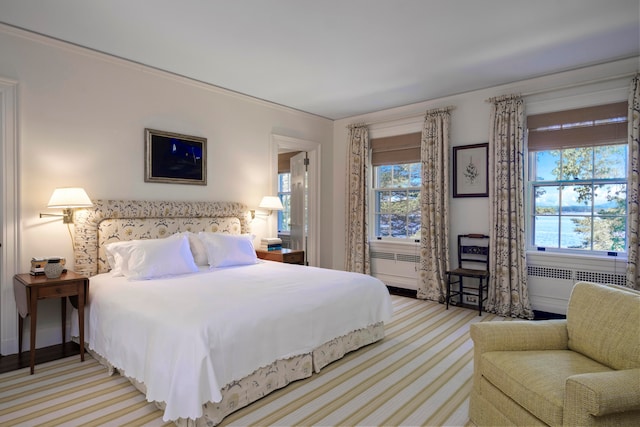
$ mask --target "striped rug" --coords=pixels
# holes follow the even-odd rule
[[[309,425],[322,426],[351,425],[374,426],[463,426],[468,425],[468,398],[471,387],[473,350],[468,331],[471,322],[505,320],[490,314],[477,315],[477,311],[454,307],[447,310],[440,304],[393,295],[394,316],[385,327],[386,339],[348,355],[307,379],[296,382],[227,417],[220,425],[226,426],[269,425],[290,426]],[[29,375],[29,367],[0,375],[0,426],[152,426],[173,425],[162,422],[162,413],[121,376],[106,376],[106,370],[89,356],[82,364],[77,356],[35,366],[35,375]]]

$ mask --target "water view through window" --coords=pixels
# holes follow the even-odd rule
[[[530,153],[529,181],[532,198],[530,244],[536,247],[571,249],[599,252],[626,252],[626,190],[627,146],[622,144],[604,146],[571,148],[559,150],[538,151]]]

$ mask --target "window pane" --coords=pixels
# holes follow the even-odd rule
[[[401,214],[406,215],[407,211],[407,191],[391,191],[390,206],[390,212],[396,214]]]
[[[419,239],[420,237],[421,218],[420,213],[413,213],[408,216],[407,223],[407,227],[408,237],[415,239]]]
[[[561,223],[561,248],[580,249],[591,249],[591,217],[563,216]]]
[[[407,227],[406,220],[406,215],[390,215],[391,219],[391,237],[407,237],[406,231]]]
[[[556,186],[534,186],[534,212],[538,215],[559,215],[560,198],[560,187]]]
[[[562,150],[562,180],[585,179],[592,179],[593,175],[593,147],[581,147],[579,148],[575,148]]]
[[[608,178],[626,179],[627,173],[627,145],[614,145],[612,146],[607,146],[595,147],[595,179]]]
[[[377,223],[377,235],[382,237],[391,235],[391,215],[386,214],[382,214],[378,216],[379,219]]]
[[[290,231],[290,214],[291,210],[290,205],[290,194],[281,194],[280,198],[283,205],[283,210],[278,212],[278,231]]]
[[[622,216],[611,216],[609,217],[595,216],[593,223],[593,238],[594,250],[607,251],[624,252],[627,248],[625,235],[626,217]]]
[[[400,165],[393,165],[393,184],[392,182],[393,187],[408,187],[410,181],[409,164],[402,164]]]
[[[561,192],[561,197],[562,213],[576,215],[576,214],[591,215],[592,185],[563,185]]]
[[[421,183],[421,163],[410,164],[410,186],[413,187],[420,187]]]
[[[543,247],[558,247],[559,243],[559,216],[535,216],[533,222],[534,232],[533,241],[534,246]]]
[[[278,175],[279,181],[279,192],[289,192],[291,191],[290,182],[290,173],[282,173]]]
[[[409,191],[408,192],[408,213],[417,213],[419,214],[421,210],[420,201],[420,191],[418,190],[411,190]]]
[[[376,237],[410,238],[414,235],[419,236],[420,232],[420,199],[421,163],[411,163],[409,164],[387,165],[376,166],[373,170],[374,180],[374,202],[375,206],[373,215],[375,232]]]
[[[278,175],[278,195],[283,205],[283,210],[277,212],[278,224],[278,232],[286,232],[290,231],[290,178],[291,177],[290,173],[282,173]]]
[[[537,181],[558,180],[556,166],[560,164],[560,150],[555,150],[553,151],[544,151],[534,152],[532,164],[530,167],[530,180]]]
[[[597,186],[594,197],[594,212],[601,215],[609,215],[622,214],[626,215],[627,206],[626,189],[626,184],[606,184]]]
[[[377,211],[381,213],[387,213],[392,211],[391,196],[391,191],[380,191],[376,194],[378,195],[377,206]]]
[[[376,181],[375,186],[378,188],[388,188],[392,186],[392,167],[389,165],[379,166],[375,167],[375,171]]]

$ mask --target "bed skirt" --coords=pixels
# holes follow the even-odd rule
[[[310,353],[276,361],[269,365],[258,369],[248,376],[225,386],[221,391],[223,397],[221,402],[208,402],[203,405],[203,415],[197,419],[179,419],[174,422],[178,427],[196,427],[217,425],[228,415],[256,401],[274,391],[285,386],[294,381],[310,377],[314,372],[318,373],[324,367],[348,353],[380,340],[384,337],[384,323],[380,322],[365,328],[354,331],[344,336],[336,338],[315,349]],[[89,350],[93,357],[108,368],[110,375],[118,371],[102,357]],[[145,385],[132,378],[126,377],[139,391],[146,395],[146,389]],[[164,410],[165,402],[154,402],[159,409]]]

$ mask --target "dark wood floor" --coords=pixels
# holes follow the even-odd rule
[[[75,355],[79,355],[80,352],[78,343],[68,342],[67,343],[43,348],[36,349],[36,370],[38,364],[47,362]],[[0,356],[0,373],[3,373],[31,366],[30,365],[30,351],[24,351],[20,356],[17,354],[5,356]]]

